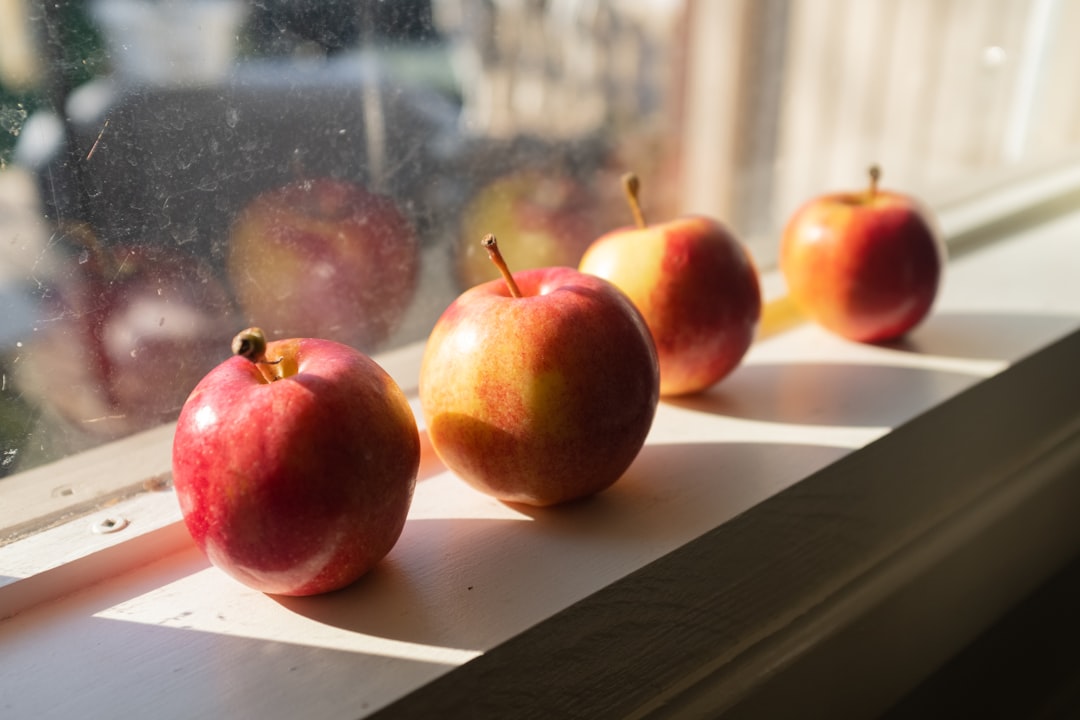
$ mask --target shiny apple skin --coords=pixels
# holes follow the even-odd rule
[[[375,349],[397,328],[414,295],[419,271],[419,250],[414,229],[391,198],[373,193],[358,185],[329,177],[297,181],[258,195],[237,215],[230,229],[227,263],[228,277],[249,324],[262,327],[269,338],[320,337],[349,344],[367,353]]]
[[[401,389],[374,361],[350,347],[321,339],[293,339],[268,343],[267,359],[283,357],[282,368],[288,376],[268,383],[254,362],[235,356],[216,367],[194,388],[180,415],[173,444],[173,478],[187,530],[210,561],[240,582],[269,594],[312,595],[345,587],[366,573],[391,550],[402,532],[411,501],[419,464],[419,436],[414,416]]]
[[[449,306],[433,328],[424,353],[420,378],[420,400],[432,445],[446,466],[475,488],[504,501],[539,506],[562,503],[598,493],[617,481],[636,457],[651,427],[658,401],[659,373],[654,346],[641,316],[622,292],[606,281],[565,267],[524,270],[514,275],[524,297],[512,298],[503,280],[490,281],[466,291]]]
[[[793,214],[783,232],[779,262],[792,300],[809,317],[837,335],[859,342],[882,342],[902,337],[926,317],[932,308],[943,273],[946,252],[927,212],[915,199],[901,193],[878,189],[872,198],[868,193],[834,193],[809,201]]]
[[[660,393],[667,396],[697,393],[719,382],[740,364],[752,342],[761,316],[761,295],[756,268],[748,252],[722,224],[710,218],[693,216],[639,228],[625,228],[607,233],[593,243],[582,258],[579,270],[608,279],[625,292],[641,311],[656,343],[660,369]]]
[[[459,284],[462,290],[498,278],[499,274],[478,241],[488,233],[495,234],[509,264],[518,271],[552,266],[576,266],[589,243],[602,231],[600,200],[584,183],[573,178],[545,173],[537,170],[523,170],[496,179],[479,190],[463,211],[461,242],[455,257]]]

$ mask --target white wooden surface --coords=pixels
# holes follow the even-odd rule
[[[412,513],[398,546],[372,575],[340,593],[319,598],[279,599],[245,589],[209,565],[190,545],[150,564],[0,622],[0,716],[13,718],[182,717],[338,718],[363,716],[480,654],[734,516],[1080,325],[1080,295],[1074,287],[1080,264],[1080,217],[1067,218],[953,261],[936,312],[901,348],[854,346],[806,325],[759,343],[734,376],[698,399],[663,403],[646,447],[623,481],[591,501],[559,509],[519,511],[477,494],[426,456]]]

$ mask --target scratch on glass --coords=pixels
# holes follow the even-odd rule
[[[113,279],[115,279],[120,276],[123,272],[129,260],[134,253],[130,250],[120,263],[116,270],[114,274]]]
[[[109,123],[109,119],[107,117],[98,135],[87,154],[85,160],[90,160],[96,150]]]
[[[109,415],[86,419],[82,421],[87,424],[91,424],[101,422],[112,420],[118,420],[126,418],[126,414],[117,414],[115,415]]]

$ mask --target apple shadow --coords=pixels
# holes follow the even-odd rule
[[[701,412],[762,421],[812,425],[863,427],[895,427],[940,401],[976,383],[983,375],[947,370],[850,363],[793,363],[775,364],[761,363],[744,365],[723,382],[698,395],[664,399],[667,404]]]
[[[382,564],[354,585],[331,594],[306,598],[274,597],[281,606],[315,621],[349,631],[420,644],[484,651],[703,534],[847,453],[844,448],[776,443],[693,443],[646,445],[622,479],[606,491],[587,500],[551,508],[512,507],[522,513],[521,519],[433,518],[410,519],[397,546]]]
[[[1080,317],[1065,315],[1026,313],[963,312],[941,311],[930,315],[906,337],[894,342],[880,345],[886,348],[929,355],[985,360],[1015,361],[1080,328]]]
[[[760,363],[743,365],[726,380],[698,395],[663,399],[667,404],[702,412],[763,421],[836,426],[895,427],[985,377],[985,373],[969,373],[954,369],[920,368],[882,363]],[[1019,359],[1079,328],[1080,317],[1070,315],[944,311],[933,314],[903,339],[875,345],[888,351],[952,358],[1009,362]]]

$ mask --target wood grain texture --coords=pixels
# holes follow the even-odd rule
[[[1074,333],[1046,350],[950,400],[691,543],[602,590],[390,706],[375,717],[472,717],[575,718],[664,716],[677,710],[679,696],[694,694],[708,699],[712,713],[737,705],[758,684],[800,652],[793,640],[807,639],[805,624],[845,599],[851,588],[902,554],[922,536],[982,502],[1005,482],[1024,483],[1024,469],[1059,446],[1074,447],[1080,414],[1080,385],[1070,379],[1080,357],[1080,333]]]

